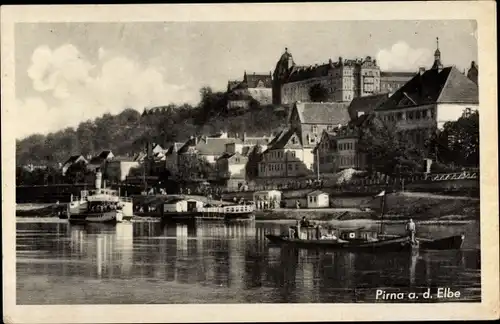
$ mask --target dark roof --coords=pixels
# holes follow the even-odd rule
[[[166,152],[166,154],[171,154],[178,151],[185,143],[181,142],[176,142],[169,146]]]
[[[197,153],[201,155],[221,155],[225,152],[226,148],[226,144],[235,143],[242,143],[241,139],[235,138],[221,138],[203,137],[203,136],[196,139],[192,139],[187,142],[179,149],[179,153],[182,154],[186,152],[191,148]]]
[[[71,164],[77,161],[80,157],[84,158],[84,161],[87,162],[85,158],[81,155],[74,155],[70,157],[64,164],[64,165],[69,164]]]
[[[264,87],[267,88],[271,88],[272,86],[272,76],[269,74],[246,73],[244,77],[244,81],[242,82],[246,83],[247,87],[250,88],[257,88],[259,81],[262,81]]]
[[[298,102],[295,104],[301,123],[308,124],[346,124],[349,120],[349,116],[347,107],[347,103],[306,103]]]
[[[105,158],[100,156],[97,156],[90,159],[89,164],[94,165],[99,165],[103,163],[106,159]]]
[[[416,72],[407,72],[389,71],[381,71],[380,73],[380,77],[394,77],[409,78],[407,79],[411,78],[416,75]]]
[[[295,66],[293,67],[287,80],[287,82],[292,82],[317,77],[327,76],[329,70],[334,67],[329,64],[321,64],[323,65],[308,66],[304,67],[300,66]]]
[[[294,148],[298,149],[302,148],[301,138],[297,131],[294,129],[290,128],[281,132],[277,135],[275,139],[266,151],[271,150],[277,149],[288,148],[292,149]],[[291,143],[290,140],[294,134],[297,138],[297,143],[295,144]]]
[[[106,150],[102,151],[99,155],[99,157],[101,157],[105,159],[106,158],[107,158],[110,153],[113,153],[109,150]]]
[[[389,98],[389,93],[382,93],[384,94],[379,94],[354,98],[351,102],[348,108],[349,116],[350,114],[351,120],[357,116],[357,112],[369,113],[373,111],[384,102]]]
[[[409,81],[399,89],[387,100],[376,109],[378,110],[384,110],[415,106],[438,103],[463,103],[476,104],[479,102],[477,85],[454,67],[448,67],[441,70],[435,69],[426,70],[423,74],[417,74]]]

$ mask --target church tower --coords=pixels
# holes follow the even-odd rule
[[[282,104],[281,91],[282,86],[289,74],[291,70],[295,64],[292,57],[291,53],[288,52],[288,48],[285,48],[285,52],[284,52],[279,60],[276,65],[273,76],[273,83],[272,90],[273,104]]]
[[[434,54],[434,61],[433,65],[431,69],[436,70],[436,69],[440,71],[441,70],[443,69],[443,65],[441,62],[441,53],[439,49],[439,39],[437,36],[436,41],[437,48]]]

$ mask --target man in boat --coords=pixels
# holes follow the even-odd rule
[[[303,227],[308,227],[310,226],[309,222],[305,216],[303,216],[301,221],[300,222],[300,226]]]
[[[411,218],[410,218],[408,223],[406,225],[406,230],[408,235],[410,236],[411,240],[412,243],[416,243],[415,238],[416,227],[415,224]]]

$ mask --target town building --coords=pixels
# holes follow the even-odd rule
[[[121,181],[125,181],[130,173],[131,169],[140,167],[140,163],[136,161],[131,157],[123,156],[117,156],[110,160],[107,164],[106,168],[106,172],[109,178],[115,180]]]
[[[186,143],[180,142],[175,142],[167,148],[165,155],[165,167],[172,176],[174,176],[177,174],[178,170],[179,161],[178,157],[178,153],[179,149]]]
[[[109,150],[104,150],[98,155],[90,159],[87,165],[88,170],[93,171],[97,170],[98,169],[103,169],[105,165],[105,163],[110,161],[114,158],[114,154]]]
[[[388,72],[380,71],[380,93],[387,93],[391,94],[400,88],[414,76],[415,76],[416,72]]]
[[[338,127],[331,131],[324,131],[320,141],[314,150],[315,166],[315,173],[319,169],[319,174],[323,177],[328,177],[338,172],[348,168],[357,169],[364,169],[366,166],[366,158],[365,154],[361,153],[358,148],[359,133],[359,129],[355,122],[348,123],[350,124]]]
[[[237,138],[234,142],[226,144],[225,152],[217,161],[216,167],[217,177],[223,184],[226,189],[230,191],[235,191],[240,190],[257,176],[257,170],[253,171],[258,167],[257,162],[262,152],[267,149],[267,146],[272,139],[269,137],[247,137],[245,133],[241,139]]]
[[[348,112],[351,121],[361,116],[366,114],[370,114],[374,112],[376,108],[386,101],[390,97],[390,93],[380,93],[382,94],[377,94],[369,96],[360,97],[353,99],[348,107]]]
[[[245,109],[251,108],[250,107],[252,100],[254,100],[261,105],[267,105],[272,104],[272,77],[271,73],[267,74],[261,73],[247,73],[246,70],[243,77],[243,81],[229,81],[227,89],[227,106],[228,110]]]
[[[79,154],[81,155],[74,155],[69,158],[62,166],[61,171],[63,176],[65,175],[68,170],[71,166],[79,163],[83,163],[86,165],[88,162],[83,155]]]
[[[278,61],[273,76],[273,104],[291,104],[297,101],[315,101],[310,95],[311,88],[316,85],[320,85],[325,90],[327,102],[349,102],[355,98],[382,92],[390,92],[395,90],[411,78],[415,73],[401,72],[382,72],[375,59],[369,56],[363,59],[344,59],[340,57],[335,62],[330,59],[327,63],[308,66],[300,66],[296,65],[290,52],[286,49]]]
[[[261,160],[258,164],[258,177],[263,180],[270,179],[281,179],[294,178],[306,176],[311,174],[312,166],[314,160],[311,148],[304,148],[300,134],[298,129],[290,128],[283,131],[274,138],[267,149],[262,153]]]
[[[307,194],[307,208],[325,208],[329,207],[329,197],[328,193],[319,190],[315,190]]]
[[[435,130],[437,126],[440,130],[447,121],[455,121],[460,118],[465,110],[478,110],[479,104],[478,85],[454,67],[443,67],[440,49],[436,48],[434,64],[430,70],[420,69],[419,73],[398,90],[383,103],[375,108],[375,113],[382,121],[394,123],[399,131],[404,132],[413,143],[422,146]]]
[[[301,102],[296,102],[293,106],[289,118],[289,123],[291,127],[297,130],[301,145],[305,148],[312,149],[318,142],[324,130],[331,130],[339,125],[347,124],[349,120],[348,108],[346,103],[323,103]]]

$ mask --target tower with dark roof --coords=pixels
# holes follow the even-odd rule
[[[443,65],[441,62],[441,53],[439,49],[439,39],[440,38],[436,37],[436,43],[437,47],[435,52],[434,55],[434,61],[433,65],[431,69],[433,69],[442,70],[443,66]]]
[[[293,67],[295,65],[292,54],[288,50],[288,48],[285,48],[285,52],[281,56],[276,65],[273,76],[273,104],[281,104],[281,88],[284,81],[287,77],[290,71]]]

